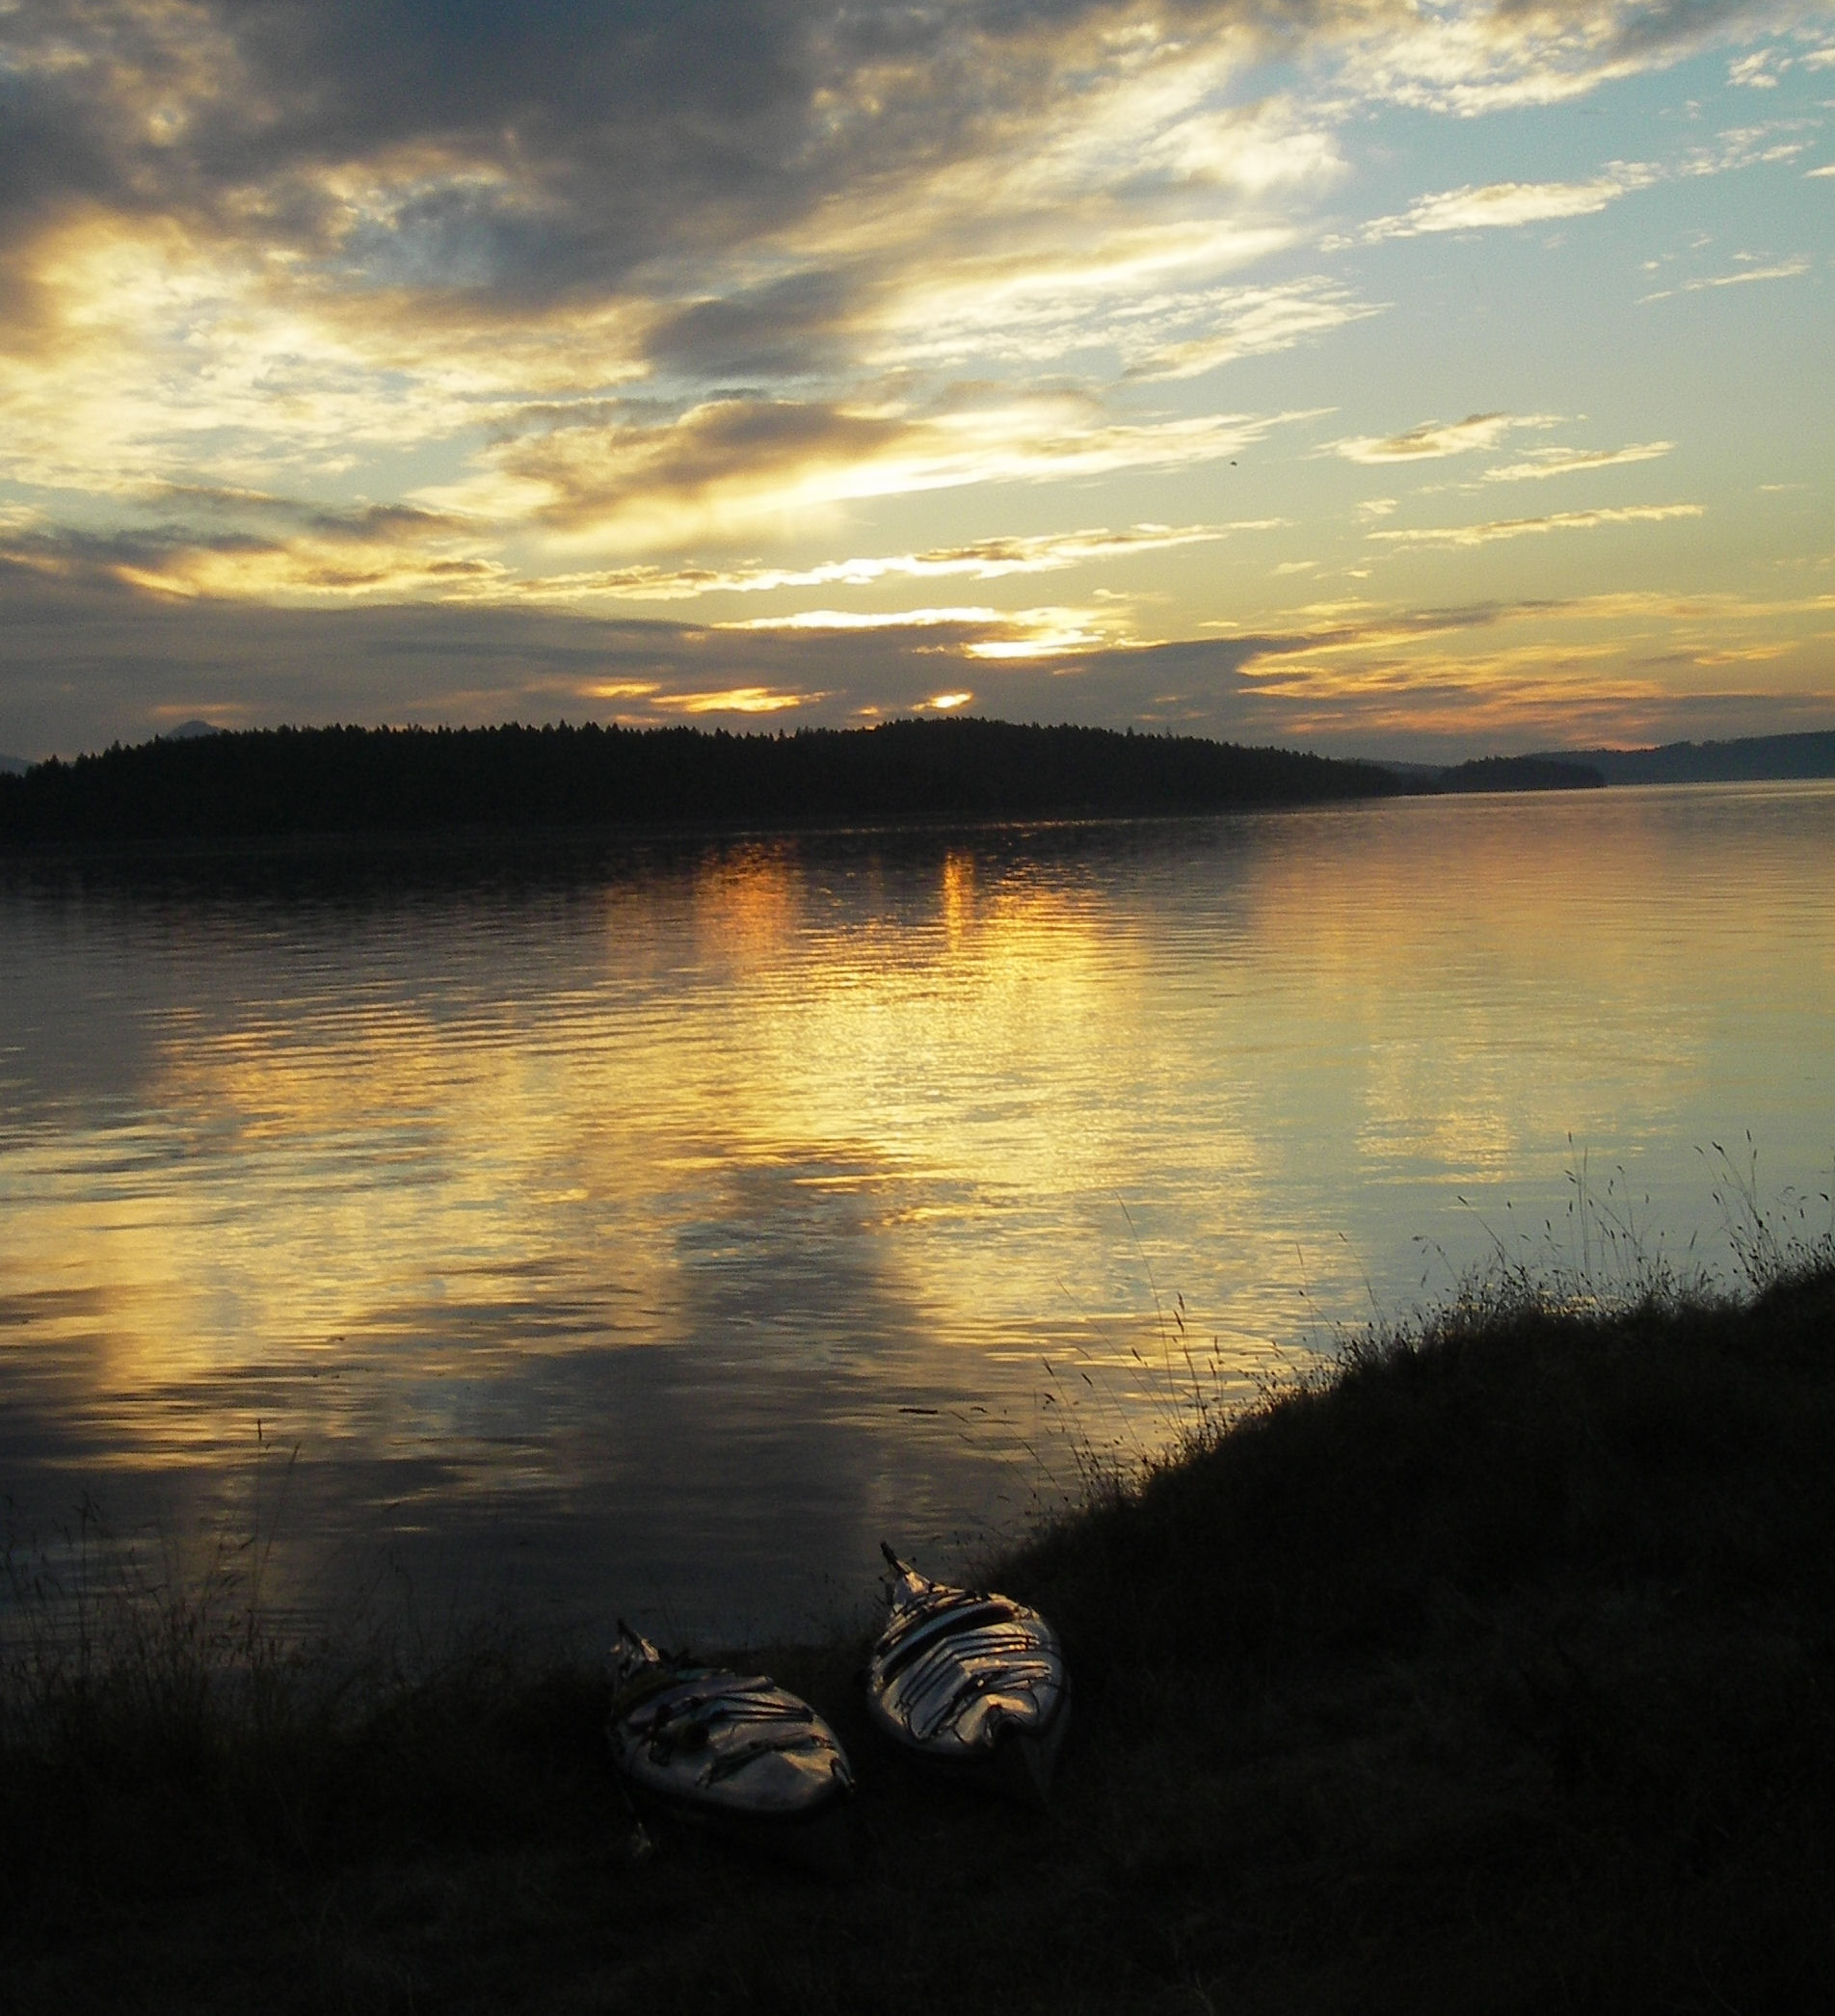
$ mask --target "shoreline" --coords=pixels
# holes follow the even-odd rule
[[[1078,1711],[1051,1815],[1040,1820],[914,1777],[871,1741],[853,1683],[861,1643],[756,1649],[745,1657],[812,1701],[849,1746],[860,1781],[858,1870],[838,1890],[705,1844],[666,1838],[654,1861],[631,1861],[601,1734],[608,1682],[590,1666],[528,1663],[506,1633],[484,1632],[428,1672],[390,1662],[335,1676],[250,1631],[244,1682],[214,1687],[180,1619],[129,1670],[40,1682],[36,1708],[12,1680],[5,1725],[7,1924],[0,1972],[14,2007],[886,2007],[1353,2009],[1783,2006],[1835,1959],[1821,1877],[1835,1856],[1835,1255],[1829,1239],[1756,1248],[1747,1294],[1651,1284],[1641,1298],[1594,1307],[1519,1273],[1468,1290],[1407,1327],[1353,1339],[1337,1365],[1209,1424],[1137,1482],[1097,1475],[1090,1499],[992,1566],[1000,1586],[1045,1609],[1066,1640]],[[732,1936],[705,1938],[710,1884]]]

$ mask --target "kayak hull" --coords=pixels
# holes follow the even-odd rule
[[[845,1752],[830,1728],[808,1704],[765,1677],[669,1660],[644,1641],[627,1633],[619,1646],[619,1681],[607,1731],[615,1770],[638,1813],[705,1830],[811,1868],[838,1873],[850,1861],[854,1781]]]
[[[959,1781],[979,1783],[1026,1804],[1047,1804],[1070,1721],[1070,1677],[1054,1631],[1038,1612],[1006,1597],[932,1582],[887,1551],[891,1572],[888,1584],[890,1617],[869,1659],[866,1684],[868,1713],[875,1726],[906,1754]]]

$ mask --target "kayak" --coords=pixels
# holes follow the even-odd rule
[[[702,1826],[831,1873],[844,1872],[851,1857],[852,1770],[838,1739],[809,1705],[766,1677],[698,1665],[667,1656],[622,1623],[614,1656],[615,1690],[607,1731],[615,1767],[636,1810]]]
[[[889,1620],[870,1656],[866,1684],[868,1712],[876,1727],[907,1752],[964,1779],[977,1780],[1034,1804],[1045,1805],[1071,1715],[1069,1676],[1055,1632],[1039,1613],[1007,1597],[933,1582],[882,1545],[888,1565]]]

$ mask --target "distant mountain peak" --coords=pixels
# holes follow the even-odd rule
[[[192,718],[163,731],[162,740],[186,740],[216,735],[224,731],[218,726],[200,718]]]

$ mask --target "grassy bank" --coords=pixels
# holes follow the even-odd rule
[[[1079,1693],[1054,1813],[1041,1820],[915,1780],[872,1743],[852,1684],[860,1646],[777,1652],[767,1662],[833,1719],[860,1766],[861,1871],[842,1888],[678,1842],[637,1860],[604,1760],[602,1676],[532,1665],[497,1637],[416,1676],[250,1645],[226,1666],[176,1626],[127,1659],[14,1673],[0,1760],[0,2002],[13,2008],[1164,2010],[1774,2010],[1820,2006],[1835,1969],[1835,1271],[1823,1246],[1740,1301],[1659,1295],[1609,1312],[1542,1294],[1522,1280],[1467,1295],[1403,1333],[1355,1340],[1333,1373],[1272,1397],[1134,1487],[1112,1489],[997,1567],[1002,1585],[1040,1602],[1064,1631]]]

